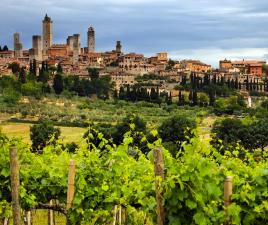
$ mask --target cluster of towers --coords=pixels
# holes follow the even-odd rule
[[[30,60],[36,59],[34,60],[42,61],[42,60],[47,58],[48,53],[48,49],[52,46],[53,42],[53,22],[50,17],[47,16],[47,13],[42,22],[43,24],[43,34],[42,36],[38,35],[34,35],[32,38],[32,48],[29,50]]]
[[[43,26],[43,32],[42,36],[38,35],[32,36],[32,47],[29,51],[30,60],[34,59],[40,61],[47,59],[49,54],[49,50],[53,44],[53,22],[50,17],[46,14],[42,22]],[[80,34],[75,34],[67,38],[67,43],[69,50],[73,53],[73,57],[74,61],[77,61],[81,52],[81,43]],[[87,45],[86,52],[91,53],[95,52],[95,32],[93,27],[89,27],[87,34]],[[20,41],[20,36],[17,32],[14,35],[14,50],[16,58],[22,57],[23,52],[22,49],[22,45]]]
[[[29,61],[35,60],[40,61],[47,60],[48,58],[59,57],[70,57],[73,62],[78,62],[80,54],[89,53],[95,53],[95,32],[92,26],[89,27],[87,33],[87,47],[81,49],[81,41],[80,34],[73,34],[72,36],[68,36],[66,44],[53,44],[53,22],[51,18],[46,14],[42,22],[42,35],[32,35],[32,47],[29,51]],[[23,48],[20,40],[20,36],[17,32],[14,35],[14,54],[16,59],[23,57]],[[122,53],[122,49],[121,42],[117,40],[116,50],[111,52],[115,52],[120,55]]]

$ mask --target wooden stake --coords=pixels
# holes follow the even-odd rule
[[[71,208],[72,206],[72,204],[74,196],[74,192],[75,176],[75,162],[74,160],[70,160],[69,169],[68,179],[68,183],[67,200],[67,210]]]
[[[227,176],[224,182],[224,204],[225,208],[226,222],[224,223],[225,225],[229,224],[228,208],[231,204],[232,187],[234,185],[232,184],[233,178],[231,176]]]
[[[117,211],[117,205],[115,205],[114,210],[114,216],[113,225],[116,225],[117,219],[117,213],[118,209]]]
[[[31,211],[25,211],[24,220],[24,224],[27,225],[31,225]]]
[[[10,149],[10,163],[11,181],[11,186],[12,204],[13,221],[13,225],[21,225],[21,217],[19,201],[19,164],[18,160],[17,149],[15,146],[11,146]]]
[[[122,207],[123,206],[119,205],[119,217],[118,219],[119,225],[123,224],[122,223]]]
[[[54,220],[54,211],[52,210],[48,210],[48,225],[55,225]],[[53,205],[53,200],[50,200],[49,205],[53,206],[51,205]]]
[[[224,206],[227,207],[231,204],[232,187],[232,182],[233,178],[231,176],[227,176],[224,182]]]
[[[163,202],[163,194],[161,188],[161,184],[164,179],[164,162],[162,148],[157,148],[155,149],[154,150],[154,160],[155,180],[156,192],[157,210],[157,225],[164,225],[165,221],[164,209]]]

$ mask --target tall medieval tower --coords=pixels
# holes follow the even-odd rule
[[[47,51],[49,47],[51,47],[53,40],[53,26],[52,28],[53,22],[50,17],[47,16],[47,13],[43,21],[43,49],[44,55],[47,55]]]
[[[88,50],[89,54],[91,52],[95,52],[95,32],[93,27],[92,26],[88,28],[87,36],[88,38]]]
[[[22,43],[20,41],[20,37],[19,33],[14,33],[13,38],[14,36],[14,46],[15,58],[18,58],[23,56],[22,45]]]

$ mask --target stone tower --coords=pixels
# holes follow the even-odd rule
[[[15,58],[18,58],[23,56],[22,47],[22,43],[20,41],[20,37],[19,33],[14,33],[14,46]]]
[[[78,62],[79,58],[79,56],[81,53],[81,45],[80,34],[74,34],[73,37],[73,60],[74,62]]]
[[[42,59],[42,37],[38,35],[34,35],[32,38],[32,49],[30,51],[30,59],[32,60],[34,59],[38,61],[42,61],[43,57]]]
[[[50,17],[47,16],[47,13],[45,17],[44,16],[43,25],[43,51],[44,55],[47,55],[47,51],[50,46],[51,48],[51,46],[53,42],[53,22]]]
[[[122,53],[122,48],[121,41],[117,41],[116,48],[116,52],[118,53]]]
[[[95,32],[93,27],[92,26],[88,28],[87,36],[88,38],[88,43],[87,41],[88,46],[86,47],[88,47],[88,51],[89,53],[91,52],[95,52]]]

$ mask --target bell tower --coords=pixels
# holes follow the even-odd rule
[[[46,14],[43,21],[43,51],[44,55],[47,55],[47,51],[51,46],[53,42],[53,22],[50,17],[49,18],[47,14]]]

